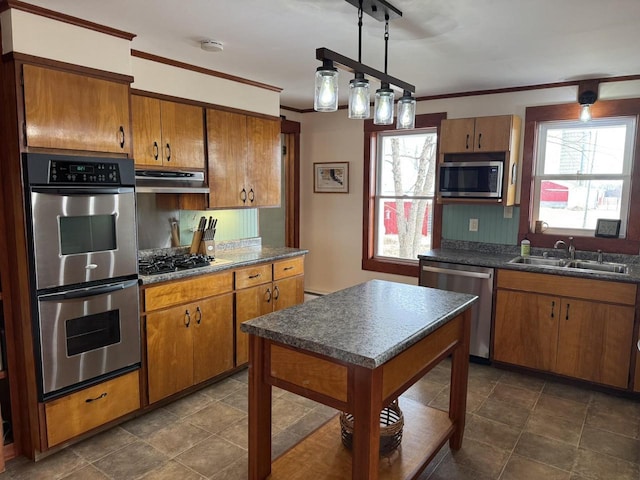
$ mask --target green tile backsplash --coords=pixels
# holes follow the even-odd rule
[[[519,207],[513,207],[512,218],[504,218],[505,207],[490,205],[456,205],[443,205],[443,218],[442,235],[444,239],[513,245],[517,244],[519,213]],[[469,232],[469,220],[472,218],[478,219],[478,232]]]
[[[193,230],[197,228],[200,217],[204,215],[207,219],[211,216],[218,219],[216,230],[216,240],[233,240],[257,237],[259,235],[258,230],[258,209],[239,209],[237,210],[183,211],[180,212],[180,237],[182,245],[190,245],[193,235]]]

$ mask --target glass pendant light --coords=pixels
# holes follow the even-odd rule
[[[592,117],[590,109],[592,105],[596,102],[597,98],[597,93],[591,90],[587,90],[579,94],[578,101],[581,107],[579,119],[584,122],[590,121]]]
[[[337,111],[338,105],[338,70],[333,66],[333,62],[329,60],[324,60],[323,65],[316,70],[315,81],[314,110],[321,112],[332,112]]]
[[[579,119],[583,122],[587,122],[591,120],[591,118],[590,105],[582,105],[580,114]]]
[[[356,73],[355,78],[350,81],[349,90],[348,118],[353,119],[367,119],[370,115],[370,102],[369,81],[364,78],[364,74],[360,73]]]
[[[374,103],[374,124],[379,125],[389,125],[393,124],[393,119],[394,113],[393,109],[394,99],[394,93],[392,89],[390,89],[388,83],[381,83],[381,88],[376,91]]]
[[[397,121],[396,128],[399,129],[413,129],[415,125],[415,120],[416,100],[411,96],[411,92],[405,90],[402,97],[398,101]]]

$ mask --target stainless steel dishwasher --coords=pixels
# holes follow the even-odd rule
[[[488,360],[491,337],[492,296],[493,288],[494,269],[489,268],[425,260],[421,258],[419,285],[451,291],[476,295],[480,298],[472,307],[470,352],[472,356]]]

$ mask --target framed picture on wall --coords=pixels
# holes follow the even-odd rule
[[[314,163],[314,193],[349,193],[349,162],[338,162],[336,163]]]

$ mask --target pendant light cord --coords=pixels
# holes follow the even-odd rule
[[[385,45],[384,66],[384,73],[387,74],[387,64],[388,52],[389,30],[389,15],[385,13],[385,32],[384,37]]]
[[[363,21],[362,23],[363,13],[363,6],[362,8],[363,1],[361,0],[359,1],[358,16],[358,26],[359,30],[358,49],[358,62],[361,63],[362,43],[362,29]]]

